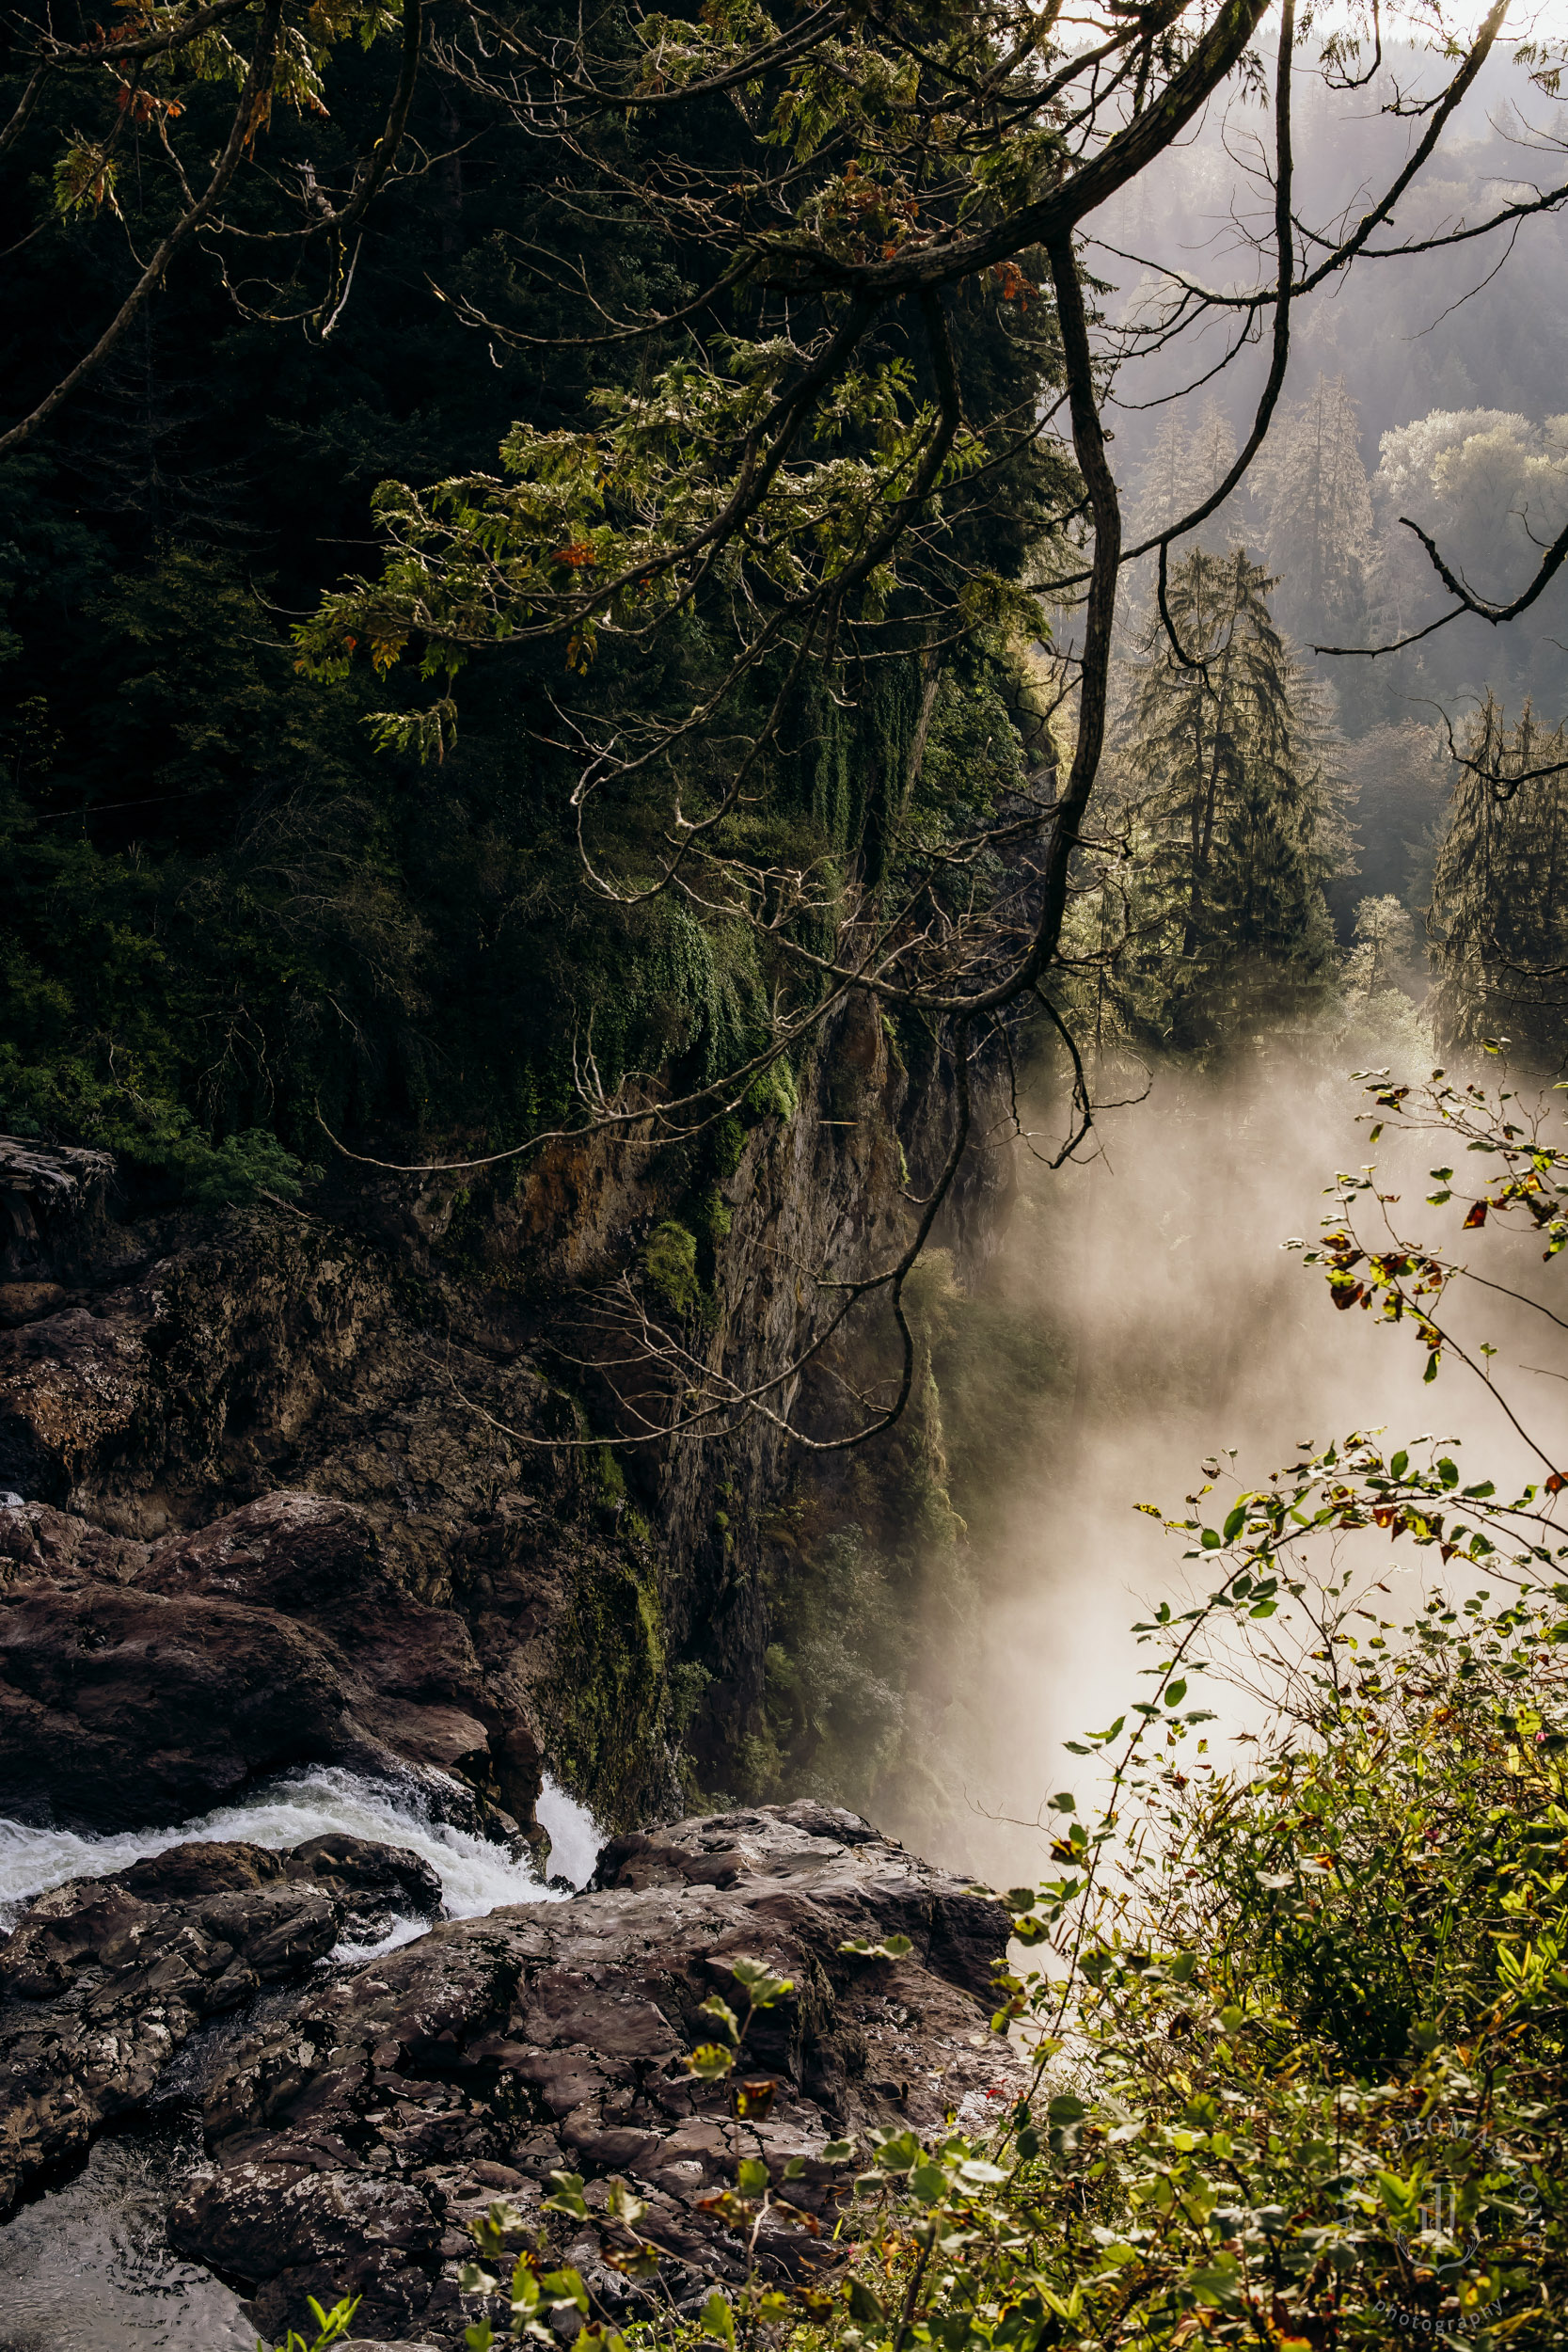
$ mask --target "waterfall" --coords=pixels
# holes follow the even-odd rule
[[[107,1875],[184,1841],[239,1840],[279,1851],[333,1830],[414,1851],[434,1867],[441,1882],[447,1916],[480,1915],[501,1905],[562,1899],[561,1890],[541,1883],[531,1859],[515,1860],[505,1846],[435,1817],[426,1790],[415,1784],[373,1779],[335,1765],[297,1768],[229,1804],[174,1827],[100,1835],[0,1820],[0,1931],[8,1931],[38,1895],[79,1877]],[[576,1886],[586,1883],[602,1839],[589,1814],[546,1776],[538,1813],[551,1838],[550,1868]],[[390,1941],[403,1942],[423,1931],[424,1921],[400,1922]],[[340,1948],[344,1959],[368,1957],[368,1951],[346,1946]]]

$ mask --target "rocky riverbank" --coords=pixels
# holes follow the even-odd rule
[[[39,1899],[0,1949],[0,2191],[8,2201],[80,2156],[97,2132],[145,2110],[189,2037],[274,1987],[254,2027],[228,2037],[208,2073],[201,2123],[209,2160],[168,2216],[173,2247],[242,2288],[269,2336],[308,2320],[309,2296],[361,2296],[360,2326],[388,2339],[457,2346],[466,2320],[458,2281],[470,2220],[504,2196],[551,2258],[575,2263],[609,2312],[634,2313],[644,2293],[613,2265],[606,2184],[623,2177],[647,2203],[641,2232],[660,2249],[663,2287],[688,2308],[745,2265],[721,2198],[738,2153],[725,2090],[691,2076],[684,2054],[708,2035],[700,2004],[735,1987],[734,1963],[754,1958],[792,1982],[788,1997],[758,2019],[746,2049],[754,2111],[744,2143],[775,2175],[800,2158],[788,2199],[804,2219],[764,2233],[763,2269],[796,2275],[820,2262],[851,2166],[822,2156],[824,2146],[876,2125],[983,2124],[1015,2085],[1009,2047],[988,2031],[985,1992],[1007,1930],[1002,1908],[887,1842],[855,1816],[809,1802],[693,1820],[611,1841],[593,1890],[572,1900],[501,1907],[348,1967],[328,1964],[345,1931],[374,1934],[394,1912],[433,1909],[440,1892],[416,1855],[325,1837],[281,1855],[230,1843],[186,1843],[107,1879],[78,1881]],[[561,2170],[582,2178],[587,2220],[543,2209]],[[855,1952],[893,1937],[910,1940],[900,1958]]]

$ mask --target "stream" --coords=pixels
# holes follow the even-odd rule
[[[216,2020],[183,2045],[145,2122],[100,2139],[84,2168],[62,2185],[28,2201],[0,2233],[0,2341],[5,2352],[253,2352],[258,2339],[237,2296],[212,2275],[176,2257],[166,2244],[164,2217],[183,2176],[201,2159],[199,2108],[208,2075],[229,2046],[268,2012],[297,1998],[296,1989],[264,1994],[237,2016]],[[448,1917],[472,1917],[504,1905],[567,1899],[561,1886],[541,1884],[531,1861],[518,1862],[494,1841],[438,1820],[414,1788],[369,1779],[340,1767],[314,1766],[281,1775],[235,1803],[175,1827],[99,1836],[0,1820],[0,1932],[8,1931],[37,1895],[79,1877],[114,1872],[182,1842],[235,1839],[277,1851],[334,1830],[415,1851],[438,1872]],[[535,1811],[551,1840],[550,1872],[581,1888],[591,1876],[603,1836],[586,1811],[547,1776]],[[408,1916],[374,1944],[341,1943],[320,1968],[356,1966],[424,1932],[427,1922]]]

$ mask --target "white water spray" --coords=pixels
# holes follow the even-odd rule
[[[332,1831],[413,1851],[433,1867],[440,1880],[448,1917],[480,1916],[499,1906],[562,1899],[560,1890],[541,1884],[531,1860],[515,1860],[505,1847],[473,1832],[434,1819],[424,1792],[414,1785],[373,1780],[337,1766],[311,1766],[291,1772],[238,1802],[174,1827],[97,1835],[0,1820],[0,1931],[8,1931],[36,1897],[78,1877],[108,1875],[183,1842],[234,1840],[280,1851]],[[538,1811],[552,1839],[551,1869],[580,1886],[591,1874],[601,1838],[588,1813],[547,1777]],[[355,1961],[392,1947],[423,1931],[424,1921],[404,1918],[374,1947],[343,1945],[338,1957]]]

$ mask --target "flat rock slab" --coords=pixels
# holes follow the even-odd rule
[[[459,2344],[465,2321],[456,2275],[472,2249],[466,2225],[499,2196],[520,2208],[551,2257],[576,2262],[604,2308],[634,2315],[639,2290],[603,2262],[596,2231],[540,2210],[554,2169],[583,2174],[590,2206],[602,2209],[611,2175],[636,2184],[676,2299],[693,2308],[714,2282],[741,2275],[743,2249],[706,2201],[735,2174],[727,2091],[689,2076],[682,2055],[714,2034],[699,2005],[716,1992],[735,1995],[734,1961],[752,1957],[794,1982],[790,1996],[756,2019],[744,2052],[745,2075],[778,2086],[761,2122],[746,2124],[746,2153],[763,2153],[777,2175],[793,2156],[806,2163],[790,2201],[830,2219],[852,2169],[823,2162],[824,2143],[875,2125],[983,2129],[1019,2085],[1009,2044],[988,2030],[990,1970],[1006,1946],[1003,1908],[889,1843],[857,1818],[810,1802],[687,1820],[607,1848],[596,1890],[569,1903],[514,1907],[438,1927],[420,1940],[307,1994],[287,2018],[239,2042],[208,2096],[204,2127],[213,2162],[171,2215],[173,2243],[254,2294],[257,2321],[273,2337],[308,2319],[308,2300],[360,2296],[359,2324],[395,2341]],[[782,2226],[763,2236],[760,2260],[771,2275],[797,2273],[821,2257],[810,2233]],[[847,1955],[844,1943],[908,1936],[911,1950],[895,1962]]]

